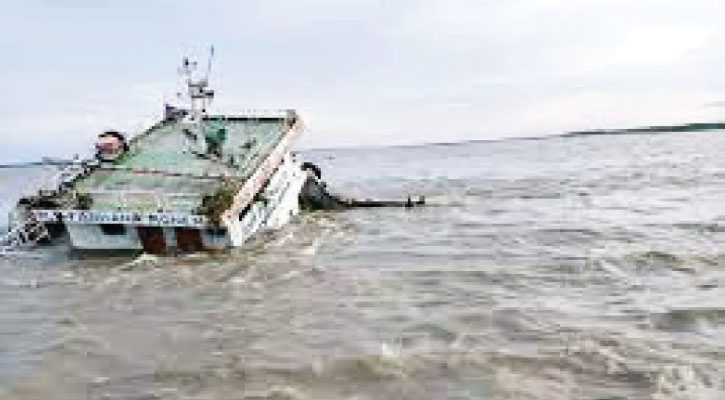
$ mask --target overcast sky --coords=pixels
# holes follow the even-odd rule
[[[306,147],[406,144],[553,134],[570,130],[700,121],[725,120],[725,1],[719,0],[369,0],[107,1],[103,0],[19,1],[0,0],[0,136],[0,162],[34,159],[42,155],[63,156],[88,149],[99,130],[113,128],[137,132],[161,115],[163,102],[178,90],[177,66],[184,54],[202,54],[210,43],[215,45],[216,57],[211,83],[218,92],[214,109],[228,114],[242,108],[298,108],[309,127],[299,145]]]

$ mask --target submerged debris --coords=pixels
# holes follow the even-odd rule
[[[136,269],[140,267],[155,267],[159,265],[159,259],[155,256],[147,253],[143,253],[133,260],[120,266],[120,269],[124,271],[130,271]]]
[[[405,200],[401,201],[391,200],[378,200],[366,199],[364,200],[343,198],[330,193],[325,182],[321,178],[321,170],[314,164],[307,162],[302,164],[302,168],[307,171],[307,179],[304,184],[300,193],[300,207],[304,210],[310,211],[323,210],[341,210],[355,208],[403,207],[408,208],[425,205],[425,198],[421,195],[417,200],[413,200],[410,196]]]

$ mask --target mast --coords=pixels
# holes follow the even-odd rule
[[[180,73],[184,79],[187,89],[187,93],[189,104],[188,112],[183,121],[186,129],[186,133],[190,140],[188,144],[192,151],[204,154],[207,150],[207,145],[203,129],[203,121],[208,112],[208,109],[214,97],[214,90],[208,88],[214,50],[213,45],[210,49],[206,72],[203,77],[196,77],[195,73],[197,69],[198,63],[189,59],[188,57],[183,57]]]

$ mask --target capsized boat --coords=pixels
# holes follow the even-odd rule
[[[124,134],[114,131],[103,132],[97,139],[95,158],[70,162],[31,194],[21,198],[13,215],[10,232],[0,238],[0,246],[6,249],[33,245],[67,232],[72,247],[83,250],[141,250],[156,254],[177,250],[194,251],[240,246],[261,229],[281,227],[301,211],[298,196],[308,176],[289,149],[302,128],[301,120],[296,110],[248,110],[232,115],[211,114],[208,110],[215,94],[208,85],[209,67],[204,77],[197,77],[196,64],[185,58],[181,70],[185,80],[187,105],[183,107],[165,106],[164,118],[141,134],[129,140]]]

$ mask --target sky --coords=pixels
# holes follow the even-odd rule
[[[572,130],[725,120],[725,2],[719,0],[276,0],[198,1],[0,0],[0,163],[89,152],[98,132],[113,128],[135,135],[160,117],[163,103],[173,99],[181,84],[177,70],[183,55],[205,58],[209,44],[216,48],[211,84],[218,93],[212,110],[229,114],[248,108],[296,108],[308,127],[298,144],[303,148],[393,145],[551,135]]]

